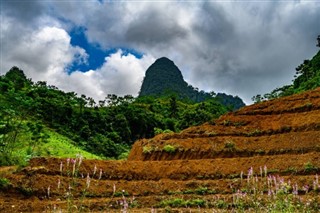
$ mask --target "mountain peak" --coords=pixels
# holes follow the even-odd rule
[[[182,99],[186,98],[192,100],[196,102],[200,102],[213,97],[208,93],[203,92],[205,91],[199,91],[187,83],[184,79],[181,72],[174,62],[166,57],[161,57],[154,62],[147,70],[140,90],[139,96],[152,96],[159,97],[159,96],[175,94]],[[226,95],[227,94],[218,94],[221,101],[218,101],[228,106],[230,102],[233,105],[235,109],[242,107],[244,104],[240,98]]]
[[[158,59],[147,69],[145,77],[142,84],[139,96],[144,96],[151,95],[160,96],[164,94],[169,91],[179,94],[183,94],[184,88],[187,88],[188,84],[184,80],[181,72],[178,67],[174,63],[174,62],[166,57],[162,57]]]
[[[154,61],[159,63],[162,62],[163,63],[164,62],[171,63],[175,63],[173,61],[166,57],[162,57],[155,60],[157,61]]]

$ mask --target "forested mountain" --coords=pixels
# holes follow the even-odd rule
[[[182,74],[178,67],[169,58],[163,57],[156,60],[147,70],[140,90],[139,97],[148,96],[152,96],[156,97],[176,95],[178,99],[182,99],[191,100],[195,102],[201,102],[205,100],[210,99],[216,95],[213,93],[207,93],[201,90],[200,91],[187,83],[183,78]],[[242,100],[238,97],[234,97],[223,93],[219,93],[217,100],[224,105],[229,107],[234,110],[245,106]]]
[[[259,94],[253,97],[252,100],[257,103],[265,100],[269,100],[298,93],[309,90],[314,89],[320,86],[320,51],[318,51],[314,57],[310,60],[306,60],[296,68],[296,74],[295,72],[293,83],[289,85],[286,85],[282,87],[274,89],[272,92],[262,95]],[[317,45],[320,49],[320,34],[317,39],[318,44]]]
[[[179,131],[193,125],[197,125],[218,117],[229,110],[214,98],[212,98],[200,103],[179,100],[175,95],[155,98],[150,96],[135,98],[129,95],[122,97],[111,94],[97,103],[91,98],[71,92],[65,92],[43,81],[35,82],[25,76],[24,72],[17,67],[13,67],[4,75],[0,77],[0,164],[14,164],[18,159],[13,159],[12,154],[19,152],[16,157],[26,158],[25,154],[20,154],[19,147],[29,147],[26,154],[30,157],[42,155],[36,146],[45,143],[49,137],[45,130],[54,131],[73,141],[73,144],[99,156],[117,158],[129,150],[134,141],[141,138],[149,138],[161,132]],[[50,154],[54,146],[44,152]]]

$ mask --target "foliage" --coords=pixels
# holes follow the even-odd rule
[[[126,157],[121,153],[127,153],[134,141],[143,138],[150,138],[159,133],[167,133],[176,132],[193,125],[198,125],[216,118],[229,110],[213,97],[201,103],[195,103],[187,99],[179,99],[176,95],[153,97],[146,96],[135,98],[129,95],[121,97],[113,94],[108,95],[104,100],[96,101],[89,97],[71,92],[65,92],[43,81],[35,82],[25,76],[24,72],[17,67],[13,67],[4,76],[0,76],[0,145],[1,165],[19,164],[35,156],[66,156],[69,149],[63,146],[62,140],[71,147],[76,147],[94,154],[93,158],[121,158]],[[59,148],[64,147],[65,151]]]
[[[315,172],[319,169],[310,162],[306,162],[308,163],[304,164],[304,171],[308,173],[315,171]]]
[[[0,190],[4,190],[9,188],[11,185],[10,181],[8,179],[4,178],[0,178]]]
[[[229,140],[227,140],[224,145],[224,148],[229,151],[234,151],[235,149],[235,145],[233,141]]]
[[[167,145],[164,146],[163,149],[165,152],[170,153],[174,153],[175,152],[177,148],[175,146],[167,144]]]

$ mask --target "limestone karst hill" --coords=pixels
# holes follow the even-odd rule
[[[176,95],[179,99],[189,99],[196,102],[201,102],[207,99],[212,98],[212,95],[203,91],[200,91],[187,83],[184,79],[182,73],[172,60],[164,57],[158,59],[147,69],[140,89],[139,96],[152,96],[156,97]],[[218,93],[216,96],[218,102],[233,109],[239,109],[245,105],[241,98],[237,96],[228,95],[224,93]]]
[[[292,208],[291,212],[318,211],[320,204],[319,198],[320,190],[318,176],[320,169],[320,88],[293,96],[265,102],[245,107],[233,113],[226,114],[215,121],[187,129],[179,133],[158,135],[154,138],[137,141],[134,146],[127,161],[105,161],[72,159],[40,158],[31,159],[29,166],[15,171],[11,168],[1,168],[0,212],[52,212],[56,211],[71,212],[125,212],[231,212],[260,211],[265,212],[271,209],[277,212]]]

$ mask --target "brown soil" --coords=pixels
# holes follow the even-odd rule
[[[168,211],[168,207],[162,206],[164,200],[172,200],[176,199],[205,201],[205,205],[201,206],[202,212],[223,211],[230,211],[232,207],[219,207],[219,202],[232,202],[237,189],[250,191],[249,184],[265,189],[260,192],[264,196],[261,202],[268,202],[266,188],[268,179],[263,168],[267,168],[267,175],[274,178],[280,176],[286,181],[299,185],[299,194],[302,200],[308,201],[318,196],[320,190],[311,188],[320,170],[320,87],[318,89],[301,94],[249,106],[223,116],[214,122],[186,129],[180,133],[158,135],[151,139],[144,139],[136,142],[127,161],[108,161],[84,160],[79,167],[79,158],[73,174],[73,164],[66,159],[48,158],[35,158],[31,160],[29,166],[21,169],[13,167],[6,167],[0,168],[0,176],[1,180],[7,179],[8,185],[1,185],[0,198],[0,212],[52,212],[60,210],[64,212],[80,212],[81,207],[86,212],[121,212],[123,199],[130,204],[129,212],[151,212],[152,208],[158,212]],[[196,205],[189,207],[178,206],[170,208],[170,212],[200,212]],[[310,186],[309,192],[302,190],[302,186]],[[248,171],[252,167],[254,174],[248,177]],[[88,173],[90,177],[90,187],[87,181]],[[171,146],[169,150],[167,145]]]

